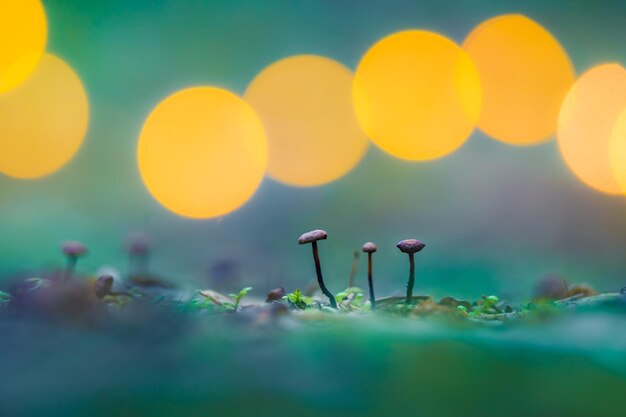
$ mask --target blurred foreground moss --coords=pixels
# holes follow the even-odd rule
[[[172,305],[164,301],[128,303],[119,308],[100,311],[96,324],[88,326],[4,313],[0,319],[2,386],[0,393],[0,415],[5,416],[284,416],[496,416],[625,416],[623,397],[626,387],[626,306],[618,293],[597,304],[583,299],[529,306],[520,320],[498,320],[498,327],[474,317],[440,314],[440,308],[429,305],[430,314],[375,314],[356,311],[331,313],[318,309],[290,312],[271,304],[260,307],[242,306],[239,311],[190,310],[179,308],[189,300]]]

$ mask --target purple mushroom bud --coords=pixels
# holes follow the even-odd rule
[[[327,296],[332,307],[336,309],[337,305],[335,298],[331,292],[326,287],[323,280],[317,245],[317,241],[327,239],[327,233],[323,230],[315,230],[302,234],[298,240],[299,245],[311,243],[316,271],[318,283],[323,294]]]
[[[146,234],[139,232],[134,232],[129,235],[126,240],[126,250],[130,255],[143,256],[147,255],[149,253],[151,246],[151,242],[150,238]]]
[[[408,254],[409,258],[410,266],[410,270],[409,279],[407,283],[406,298],[406,304],[410,304],[411,299],[414,285],[414,254],[422,250],[425,246],[425,244],[418,240],[414,239],[407,239],[401,241],[396,245],[401,252]]]
[[[87,255],[87,249],[85,245],[80,242],[76,241],[66,241],[62,243],[62,250],[65,255],[69,257],[73,257],[78,258]]]

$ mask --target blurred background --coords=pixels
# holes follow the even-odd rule
[[[458,151],[432,162],[407,162],[395,158],[371,144],[362,162],[347,175],[328,185],[310,188],[293,188],[266,178],[250,201],[238,210],[218,219],[190,220],[167,211],[152,198],[141,181],[136,159],[137,141],[144,121],[158,102],[179,89],[200,84],[216,85],[241,94],[259,71],[278,59],[297,54],[318,54],[332,58],[354,70],[362,55],[379,39],[398,30],[417,28],[435,31],[460,43],[477,24],[499,14],[522,13],[548,29],[567,51],[578,74],[602,62],[626,62],[624,15],[626,4],[619,1],[395,1],[302,1],[110,0],[104,1],[44,0],[48,24],[47,51],[61,56],[73,67],[86,88],[90,106],[90,124],[83,145],[70,163],[50,176],[31,181],[0,177],[0,231],[0,277],[63,265],[59,242],[68,239],[81,240],[91,250],[78,269],[91,272],[106,264],[124,271],[128,263],[122,240],[132,231],[147,232],[155,242],[151,269],[180,282],[209,287],[209,277],[233,280],[233,286],[250,285],[258,292],[284,284],[288,289],[305,286],[315,275],[309,248],[297,245],[298,235],[315,228],[326,229],[330,238],[319,245],[327,285],[336,292],[347,286],[354,250],[369,240],[378,244],[374,267],[378,295],[402,293],[408,272],[407,258],[394,247],[398,240],[417,237],[428,245],[416,258],[416,292],[436,295],[478,296],[483,293],[501,292],[517,298],[529,295],[534,282],[549,273],[559,273],[570,281],[587,281],[604,290],[624,286],[626,270],[626,198],[596,192],[577,180],[564,164],[554,140],[532,147],[516,147],[492,140],[477,130]],[[365,260],[362,256],[356,285],[365,286]]]

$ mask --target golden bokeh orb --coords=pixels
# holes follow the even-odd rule
[[[377,42],[363,56],[356,70],[353,86],[353,101],[359,123],[371,140],[383,150],[399,158],[416,161],[436,159],[452,152],[462,145],[471,134],[480,113],[481,101],[481,89],[477,71],[469,56],[455,43],[443,36],[432,32],[417,30],[411,30],[393,34]]]
[[[610,163],[612,172],[617,183],[620,189],[621,193],[626,193],[626,106],[617,118],[612,130],[609,149],[610,155]]]
[[[0,0],[0,94],[13,89],[29,77],[38,65],[45,48],[47,35],[47,23],[43,6],[39,0]]]
[[[182,216],[194,218],[209,218],[225,215],[242,206],[256,191],[264,175],[268,157],[267,141],[262,122],[251,106],[238,96],[226,90],[214,87],[203,86],[185,89],[175,93],[159,103],[146,120],[140,135],[138,146],[138,162],[140,173],[147,188],[153,197],[167,209]]]
[[[293,186],[308,187],[329,183],[342,177],[358,164],[366,152],[369,141],[357,122],[352,103],[352,72],[341,63],[325,57],[313,55],[298,55],[279,60],[263,69],[248,86],[244,96],[261,117],[266,130],[269,146],[268,176],[282,183]]]
[[[619,65],[613,63],[596,66],[581,75],[566,96],[560,112],[557,138],[560,152],[569,169],[584,183],[597,190],[613,194],[620,193],[621,189],[611,169],[610,152],[611,134],[619,115],[626,106],[626,70]]]
[[[494,139],[513,145],[531,145],[543,142],[551,138],[556,130],[559,111],[562,101],[575,79],[574,69],[566,52],[556,39],[546,30],[538,24],[525,16],[514,14],[495,17],[480,24],[468,35],[463,44],[463,48],[470,56],[478,69],[483,92],[482,110],[478,122],[478,128]]]
[[[0,95],[0,171],[10,176],[18,178],[35,178],[51,174],[71,160],[81,146],[87,130],[89,117],[89,107],[87,95],[80,79],[68,64],[61,59],[51,54],[44,54],[34,73],[23,83],[17,87]]]

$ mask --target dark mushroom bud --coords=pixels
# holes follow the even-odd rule
[[[103,275],[97,279],[94,285],[94,290],[96,295],[99,299],[103,299],[106,295],[115,296],[123,295],[131,297],[131,294],[127,292],[116,292],[112,291],[114,280],[113,276],[109,275]]]
[[[113,277],[109,275],[105,275],[98,278],[94,284],[94,290],[97,297],[101,299],[110,294],[112,290],[113,282]]]
[[[373,310],[375,310],[376,306],[374,291],[373,285],[372,270],[372,254],[377,251],[377,246],[371,242],[366,242],[362,247],[362,251],[368,255],[368,282],[370,298],[371,308]]]
[[[317,278],[319,286],[323,294],[326,295],[329,299],[331,306],[336,309],[337,305],[335,298],[331,292],[326,287],[323,280],[317,245],[317,241],[327,239],[327,233],[322,230],[315,230],[302,234],[298,240],[299,245],[311,243],[315,265]]]
[[[268,292],[266,300],[266,303],[270,303],[274,301],[278,301],[282,300],[283,296],[285,296],[286,292],[285,288],[283,287],[279,287]]]
[[[73,276],[77,261],[81,257],[85,256],[87,253],[87,247],[80,242],[76,241],[67,241],[62,243],[61,247],[63,252],[66,257],[67,261],[66,269],[63,277],[63,281],[66,282]]]
[[[410,270],[409,279],[407,283],[406,296],[406,304],[410,304],[411,299],[414,285],[414,254],[422,250],[425,246],[425,244],[418,240],[414,239],[407,239],[401,241],[396,245],[401,252],[408,254],[409,258],[410,266]]]

